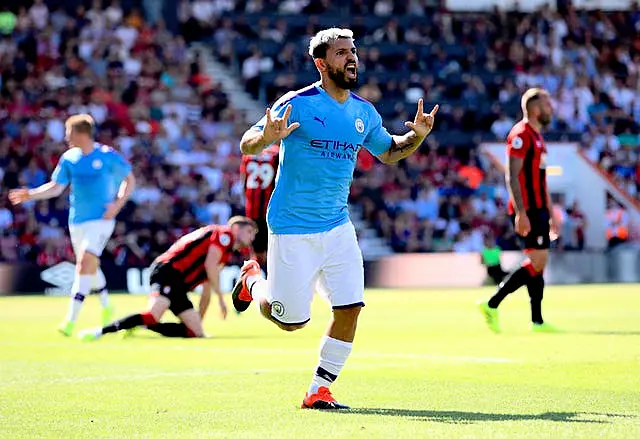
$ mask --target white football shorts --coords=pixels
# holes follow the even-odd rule
[[[272,317],[281,323],[288,325],[299,325],[310,321],[312,299],[316,290],[336,309],[364,306],[364,270],[362,254],[357,242],[356,232],[352,223],[348,222],[327,232],[308,234],[277,234],[269,233],[267,264],[268,299],[272,308]]]
[[[86,251],[96,256],[100,257],[109,239],[113,233],[115,226],[115,220],[99,219],[76,224],[70,224],[69,227],[71,240],[75,255],[78,256]]]

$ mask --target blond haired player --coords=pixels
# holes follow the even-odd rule
[[[76,260],[76,273],[71,293],[72,295],[67,316],[59,329],[66,337],[71,335],[84,299],[93,289],[99,293],[103,310],[103,322],[110,322],[113,311],[109,303],[105,277],[99,267],[101,254],[114,230],[116,216],[123,207],[135,187],[135,179],[131,171],[131,166],[123,156],[110,147],[94,141],[95,122],[89,114],[72,115],[65,123],[66,137],[69,148],[61,157],[51,177],[51,181],[35,189],[20,188],[9,192],[9,198],[14,205],[30,200],[42,200],[60,196],[67,186],[71,185],[69,220],[69,229]],[[119,190],[115,193],[115,189],[119,184]]]

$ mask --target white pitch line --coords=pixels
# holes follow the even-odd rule
[[[313,369],[309,367],[297,367],[295,368],[261,369],[239,370],[217,370],[210,371],[202,370],[179,372],[166,372],[143,374],[90,376],[86,377],[68,378],[60,378],[29,380],[14,380],[10,382],[0,383],[0,388],[5,387],[32,385],[64,384],[68,383],[75,384],[89,382],[122,381],[145,380],[170,377],[195,377],[229,375],[245,375],[266,374],[300,372],[307,372]],[[353,366],[348,369],[355,370],[378,369],[386,368],[407,367],[406,363],[389,363],[385,364]]]
[[[287,349],[253,348],[219,347],[195,346],[174,346],[162,345],[152,346],[148,345],[144,346],[129,344],[124,340],[121,344],[100,344],[101,349],[118,350],[137,350],[159,351],[182,350],[259,355],[288,355],[292,356],[303,355],[317,355],[317,350]],[[351,353],[351,358],[379,358],[427,360],[451,363],[511,363],[518,362],[517,359],[494,357],[486,357],[464,356],[433,354],[395,353],[357,352]],[[29,342],[0,342],[0,346],[18,346],[23,347],[27,346],[42,347],[66,347],[73,346],[68,343],[56,342],[45,343]],[[91,345],[97,345],[101,341],[95,341]],[[86,346],[86,344],[79,344],[76,346]]]

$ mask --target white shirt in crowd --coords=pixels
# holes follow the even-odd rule
[[[11,212],[11,211],[6,208],[1,208],[0,211],[0,229],[7,229],[11,227],[13,223],[13,216]]]
[[[207,208],[208,211],[212,217],[212,222],[215,224],[226,224],[231,216],[232,211],[231,207],[228,203],[221,201],[214,201],[208,205]]]
[[[615,86],[609,91],[609,95],[616,106],[620,108],[626,113],[631,113],[632,105],[635,99],[635,93],[628,88],[623,86],[619,87]]]
[[[46,134],[55,142],[60,142],[64,141],[65,135],[65,127],[63,121],[57,118],[52,118],[47,121],[46,130]]]
[[[194,18],[202,22],[209,23],[213,17],[215,11],[214,6],[211,0],[197,0],[192,3],[192,8],[191,13]]]
[[[482,200],[481,198],[475,197],[472,201],[472,205],[476,213],[480,213],[484,212],[492,219],[497,213],[497,207],[495,202],[491,199]]]
[[[243,79],[248,80],[256,77],[262,72],[270,72],[273,68],[273,60],[268,57],[263,57],[251,56],[244,61],[242,67],[242,75]]]
[[[112,5],[110,5],[105,11],[106,18],[113,24],[118,24],[122,21],[123,17],[123,13],[122,9],[118,6]]]
[[[505,117],[499,119],[493,122],[491,129],[492,133],[499,139],[506,139],[507,136],[514,124],[513,120],[505,116]]]
[[[481,231],[476,229],[460,241],[455,243],[453,247],[453,251],[457,253],[463,253],[480,252],[483,247],[483,236]]]
[[[124,47],[128,52],[133,46],[138,36],[138,31],[134,27],[127,25],[122,25],[117,28],[115,32],[115,36],[121,41]]]
[[[41,3],[42,4],[35,4],[30,8],[28,13],[33,23],[38,30],[41,30],[45,28],[48,22],[49,12],[48,8],[45,4]]]

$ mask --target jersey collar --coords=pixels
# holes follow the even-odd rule
[[[340,108],[344,108],[349,104],[352,99],[352,95],[350,91],[349,96],[347,99],[344,103],[340,103],[337,101],[327,93],[321,85],[321,81],[318,81],[313,84],[320,93],[322,95],[326,98],[325,99],[331,102],[335,105]]]

